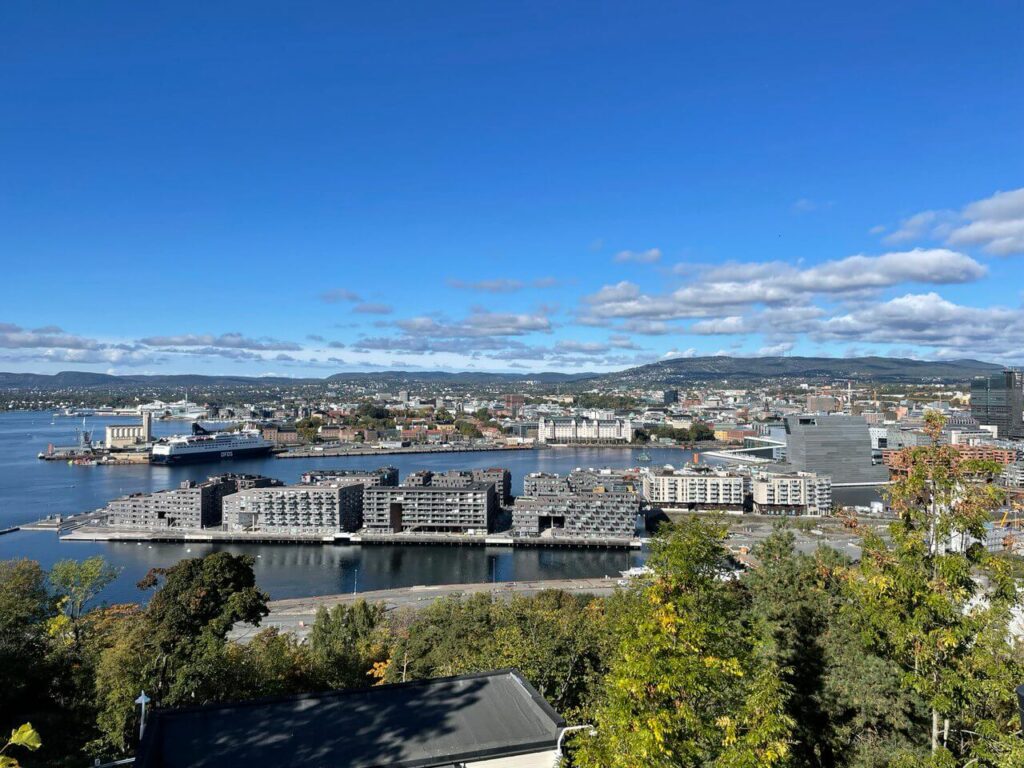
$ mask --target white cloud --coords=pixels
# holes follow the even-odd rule
[[[268,337],[254,338],[247,337],[237,332],[216,335],[212,334],[185,334],[166,336],[153,336],[140,339],[138,343],[152,347],[208,347],[230,349],[257,350],[268,351],[287,350],[296,351],[302,348],[298,343],[277,340]]]
[[[1024,341],[1024,310],[999,307],[972,307],[956,304],[931,291],[925,294],[909,294],[823,321],[814,335],[819,339],[916,347],[925,346],[936,350],[944,357],[958,356],[963,357],[986,356],[998,359],[1019,359]]]
[[[947,242],[958,246],[980,246],[987,252],[1000,256],[1024,254],[1024,187],[1006,192],[998,192],[989,198],[969,204],[961,213],[965,223],[957,227],[949,234]]]
[[[860,254],[803,268],[780,262],[756,263],[730,263],[705,271],[695,280],[668,294],[644,294],[636,284],[627,281],[605,286],[592,295],[584,297],[585,309],[581,314],[596,323],[603,319],[641,319],[661,321],[691,317],[726,317],[743,314],[746,308],[759,305],[776,308],[806,305],[816,295],[851,297],[906,283],[955,284],[971,282],[982,278],[987,272],[986,267],[965,254],[944,248],[918,249],[871,256]]]
[[[979,247],[991,254],[1001,256],[1024,254],[1024,187],[1004,192],[1000,191],[987,198],[970,203],[958,212],[946,210],[927,210],[916,214],[902,221],[897,229],[883,238],[888,243],[899,243],[924,240],[941,240],[952,247]]]
[[[102,345],[96,340],[67,333],[57,326],[47,326],[30,330],[11,323],[0,323],[0,348],[17,349],[48,348],[83,349],[94,349],[98,348]]]
[[[617,253],[614,257],[614,261],[618,263],[636,263],[647,264],[654,263],[660,260],[662,256],[660,249],[656,248],[652,248],[642,251],[623,250]]]

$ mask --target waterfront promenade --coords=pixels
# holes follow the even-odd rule
[[[553,589],[604,596],[612,594],[621,580],[620,574],[609,574],[604,578],[542,580],[515,582],[493,582],[424,586],[379,590],[356,593],[285,599],[269,602],[270,614],[263,619],[259,627],[247,624],[236,626],[229,635],[232,639],[246,641],[263,629],[275,628],[283,632],[292,632],[303,639],[310,631],[319,607],[330,608],[339,604],[350,604],[359,600],[386,604],[387,611],[402,608],[424,608],[440,598],[456,595],[490,594],[504,599],[514,595],[533,596],[545,590]]]

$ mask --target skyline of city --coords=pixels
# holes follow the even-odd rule
[[[28,4],[0,8],[1,115],[0,248],[9,264],[0,323],[0,370],[320,376],[353,370],[608,371],[674,357],[713,355],[892,356],[1024,364],[1024,308],[1020,277],[1024,246],[1024,102],[1007,97],[1006,83],[1024,76],[1024,54],[1017,43],[1024,7],[987,14],[955,3],[835,8],[797,2],[783,10],[742,6],[519,4],[514,9],[465,5],[356,8],[313,2],[296,10],[227,3],[214,8],[144,8],[116,3],[43,15]]]

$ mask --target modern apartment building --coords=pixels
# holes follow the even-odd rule
[[[183,481],[178,488],[150,493],[138,493],[112,500],[107,506],[106,524],[113,527],[122,527],[152,530],[196,530],[222,525],[223,498],[244,488],[257,488],[281,485],[280,481],[258,475],[225,474],[211,477],[203,482]]]
[[[883,465],[873,463],[871,438],[867,421],[860,416],[840,415],[795,415],[786,417],[786,460],[792,470],[830,476],[833,486],[879,485],[888,481],[888,473]]]
[[[608,491],[599,488],[593,490],[574,492],[567,489],[562,493],[517,498],[512,511],[513,536],[535,537],[540,536],[580,538],[630,538],[636,535],[640,505],[639,497],[636,493]]]
[[[751,491],[754,514],[795,516],[800,515],[821,516],[830,514],[832,507],[832,485],[829,477],[812,473],[799,472],[795,473],[755,473],[751,480]]]
[[[678,470],[650,470],[643,473],[642,483],[643,495],[651,505],[665,509],[743,511],[749,489],[750,480],[748,476],[724,470],[703,467],[694,469],[686,468]]]
[[[640,484],[638,474],[633,470],[576,469],[567,476],[545,473],[532,473],[524,478],[524,495],[516,499],[512,512],[513,535],[585,538],[630,538],[636,534],[640,509]]]
[[[364,485],[359,482],[342,482],[330,484],[311,484],[247,489],[225,497],[223,501],[224,526],[226,530],[279,533],[327,534],[341,532],[353,532],[361,528]]]
[[[1024,438],[1024,372],[1009,370],[975,379],[971,383],[971,413],[981,425],[997,427],[999,438]]]
[[[557,474],[541,472],[533,472],[524,476],[523,496],[530,497],[568,493],[569,487],[567,478]]]
[[[392,466],[384,466],[374,470],[318,469],[305,472],[301,477],[301,483],[314,485],[338,483],[361,483],[364,487],[383,486],[398,486],[399,470]]]
[[[512,503],[511,484],[511,473],[507,468],[492,468],[465,470],[450,470],[444,473],[433,473],[430,480],[430,484],[436,487],[461,488],[467,487],[474,483],[490,483],[494,485],[499,505],[506,506]]]
[[[368,487],[363,492],[363,523],[366,530],[373,533],[470,533],[481,534],[492,531],[499,506],[494,482],[474,482],[462,487],[449,487],[430,485],[403,485],[396,487]]]

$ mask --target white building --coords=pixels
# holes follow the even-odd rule
[[[643,473],[642,483],[644,495],[650,504],[657,507],[671,509],[700,509],[742,511],[749,484],[748,476],[724,470],[704,468],[699,470],[684,468],[679,470],[651,470]]]
[[[566,443],[589,442],[598,443],[631,442],[634,434],[634,424],[628,419],[592,419],[571,417],[555,418],[546,418],[542,416],[538,422],[538,435],[537,439],[539,443]]]
[[[752,476],[751,490],[754,512],[758,514],[779,515],[800,515],[821,516],[830,514],[832,506],[832,486],[830,477],[807,472],[783,473],[759,473]]]

